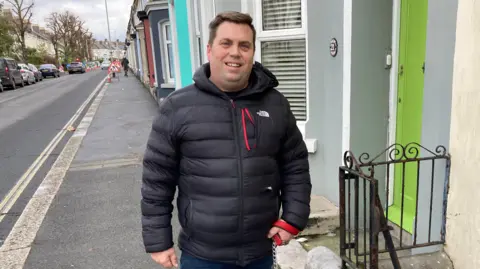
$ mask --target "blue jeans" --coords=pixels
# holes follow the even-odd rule
[[[200,259],[192,256],[182,252],[180,260],[180,269],[272,269],[273,260],[273,256],[268,256],[261,259],[253,262],[243,267],[230,264],[209,261]]]

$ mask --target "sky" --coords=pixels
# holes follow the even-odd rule
[[[84,21],[87,28],[93,33],[93,37],[98,40],[108,39],[108,32],[105,5],[105,0],[33,0],[35,2],[32,19],[32,23],[38,24],[45,27],[45,18],[52,12],[61,12],[67,10],[77,15],[80,19]],[[130,8],[134,0],[107,0],[111,39],[113,42],[117,39],[123,42],[125,38],[126,29],[130,13]],[[31,2],[32,0],[23,0],[26,2]]]

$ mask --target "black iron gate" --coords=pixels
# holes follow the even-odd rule
[[[450,160],[450,156],[444,146],[437,146],[434,152],[416,143],[410,143],[406,145],[393,144],[372,159],[367,152],[362,154],[357,159],[350,150],[344,153],[344,166],[339,168],[340,204],[340,255],[342,259],[342,268],[363,268],[378,269],[379,255],[388,252],[388,258],[393,262],[393,268],[400,268],[397,252],[435,245],[443,244],[445,240],[445,228]],[[414,215],[409,217],[405,209],[407,202],[411,202],[413,198],[406,195],[406,189],[412,189],[416,191]],[[437,223],[434,217],[434,211],[441,209],[441,226],[439,234],[432,234],[432,223]],[[389,190],[392,183],[401,193],[395,192],[392,200]],[[409,233],[404,228],[406,224],[413,217],[412,228]],[[419,217],[419,198],[420,188],[422,192],[421,200],[423,211]],[[396,224],[390,221],[389,214],[394,215],[394,208],[397,216]],[[422,234],[418,228],[420,221],[424,228],[428,226],[428,235],[424,230]],[[384,244],[379,243],[379,233],[383,233]],[[389,210],[390,203],[396,203],[396,207]],[[437,176],[439,174],[443,177],[439,181]],[[396,233],[396,237],[392,237],[392,231]],[[384,195],[378,192],[385,189]],[[385,188],[378,188],[381,184]],[[419,241],[418,236],[424,238]]]

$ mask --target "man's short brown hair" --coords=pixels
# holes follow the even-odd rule
[[[218,27],[224,22],[229,22],[239,24],[243,24],[248,25],[251,29],[253,33],[253,45],[255,48],[256,32],[255,28],[252,23],[253,21],[252,17],[248,14],[234,11],[227,11],[218,14],[209,24],[209,44],[212,45],[215,38]]]

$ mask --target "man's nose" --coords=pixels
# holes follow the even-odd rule
[[[240,57],[240,50],[238,45],[232,45],[234,46],[230,46],[229,54],[234,57]]]

